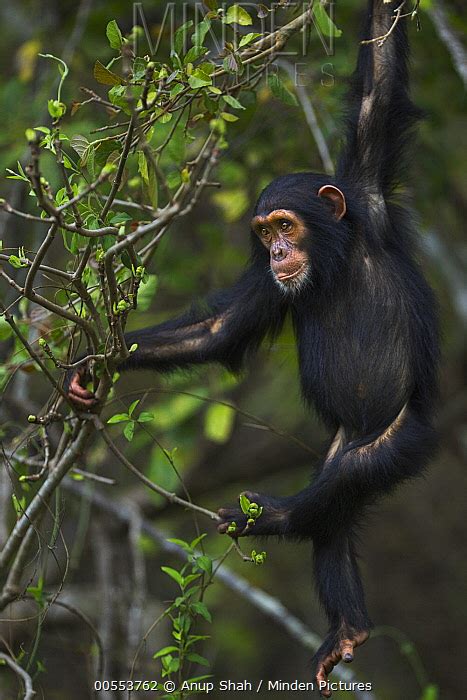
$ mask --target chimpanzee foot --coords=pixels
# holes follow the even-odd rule
[[[222,508],[217,512],[221,520],[217,527],[219,534],[227,534],[235,538],[251,535],[255,536],[282,535],[286,533],[287,521],[289,512],[285,505],[278,499],[247,491],[241,495],[246,497],[250,503],[248,512],[244,513],[240,506]]]
[[[343,626],[336,632],[332,632],[328,635],[323,643],[314,656],[315,672],[315,680],[319,691],[322,696],[327,698],[331,697],[332,692],[328,685],[328,677],[336,665],[341,661],[348,663],[353,661],[355,648],[363,644],[369,638],[369,630],[358,631],[358,632],[347,626]]]

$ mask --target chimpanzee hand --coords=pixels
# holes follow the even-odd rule
[[[354,649],[364,643],[369,637],[369,630],[356,631],[345,624],[337,630],[332,630],[316,653],[313,660],[315,667],[315,681],[319,690],[321,695],[326,698],[331,697],[332,693],[331,689],[327,685],[329,675],[337,664],[341,661],[348,663],[352,662],[354,657]]]
[[[77,369],[70,370],[67,374],[65,382],[64,389],[70,399],[76,407],[82,410],[90,410],[96,404],[97,400],[93,392],[90,391],[83,386],[89,379],[89,371],[87,366],[85,365]]]
[[[286,534],[289,511],[286,503],[287,499],[278,499],[252,492],[247,491],[242,494],[250,503],[249,513],[244,513],[240,506],[222,508],[217,512],[222,521],[217,527],[219,534],[228,534],[234,538],[251,535],[256,536],[281,535]]]

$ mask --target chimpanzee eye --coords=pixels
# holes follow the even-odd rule
[[[265,227],[261,228],[261,234],[264,238],[268,238],[270,234],[269,235],[269,231],[265,228],[263,228]]]
[[[291,222],[287,220],[283,220],[281,223],[281,230],[285,232],[290,230],[292,225],[291,226]]]

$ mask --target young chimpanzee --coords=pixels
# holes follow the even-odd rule
[[[419,474],[436,446],[431,420],[436,393],[438,353],[437,323],[433,296],[413,258],[411,217],[396,199],[407,143],[419,115],[408,95],[406,19],[403,14],[394,27],[394,1],[370,0],[364,38],[387,36],[382,41],[361,45],[348,105],[347,140],[334,177],[311,173],[288,174],[273,181],[259,196],[252,222],[252,250],[250,263],[237,283],[176,320],[125,335],[128,344],[137,343],[139,347],[119,369],[151,368],[160,372],[213,360],[238,371],[249,354],[257,349],[264,337],[277,335],[289,310],[292,314],[298,346],[303,397],[316,409],[334,436],[310,486],[293,496],[275,497],[247,492],[249,498],[264,507],[261,517],[249,528],[239,507],[221,508],[219,531],[224,534],[233,521],[238,526],[234,535],[275,535],[313,540],[316,585],[330,625],[329,635],[315,656],[317,680],[323,682],[338,661],[351,662],[355,648],[366,640],[371,627],[356,559],[355,530],[361,524],[368,506],[405,480]],[[82,371],[72,376],[68,394],[82,408],[93,406],[94,396],[82,386]]]

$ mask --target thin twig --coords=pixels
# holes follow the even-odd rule
[[[124,169],[130,151],[131,143],[135,126],[135,117],[132,117],[130,121],[118,167],[116,176],[112,185],[110,193],[104,206],[101,215],[103,222],[111,206],[121,184]]]
[[[206,516],[212,520],[219,522],[220,520],[219,516],[214,512],[180,498],[175,494],[154,483],[143,474],[122,454],[106,431],[102,423],[95,420],[98,424],[98,428],[102,436],[109,448],[122,464],[138,478],[144,484],[153,491],[167,499],[170,503],[174,503],[187,509],[201,514]]]
[[[27,274],[24,286],[24,295],[29,298],[33,292],[33,287],[35,276],[49,248],[53,243],[57,229],[57,223],[52,224],[39,248]]]
[[[63,453],[58,459],[54,456],[48,476],[16,523],[0,553],[0,574],[4,571],[8,563],[20,545],[30,526],[38,517],[42,511],[47,505],[50,498],[83,449],[86,445],[92,432],[92,421],[87,421],[81,424],[74,440],[65,433],[68,444]]]
[[[127,631],[127,662],[129,667],[137,649],[141,635],[141,631],[145,604],[147,583],[144,553],[140,543],[142,532],[142,518],[140,510],[131,502],[129,504],[129,510],[132,514],[128,529],[128,538],[131,549],[132,567],[131,593],[130,604],[127,617],[128,621]]]
[[[384,34],[367,40],[362,40],[360,43],[363,45],[369,45],[375,43],[380,47],[383,45],[392,34],[396,28],[399,22],[403,16],[402,11],[405,5],[406,0],[402,0],[402,2],[394,11],[393,22],[390,27],[388,31]]]
[[[30,676],[16,661],[6,654],[0,651],[0,659],[2,660],[20,677],[24,684],[25,688],[25,693],[22,700],[32,700],[36,694],[33,688],[32,681]]]
[[[3,611],[7,605],[11,603],[19,597],[22,591],[21,583],[21,579],[31,553],[32,547],[34,540],[37,535],[38,522],[32,524],[24,538],[12,564],[8,572],[7,578],[0,595],[0,611]]]
[[[68,400],[66,395],[37,353],[34,350],[15,322],[14,318],[0,300],[0,310],[6,321],[10,326],[22,345],[28,352],[32,360],[37,363],[41,370],[48,379],[57,392],[66,399]]]
[[[40,264],[37,269],[45,273],[58,276],[69,282],[72,280],[72,275],[64,271],[46,265]],[[31,261],[27,258],[21,258],[21,263],[26,267],[30,267],[34,264],[34,260]],[[0,259],[8,263],[10,259],[10,256],[2,253],[0,255]]]
[[[145,396],[152,394],[170,394],[183,395],[195,398],[202,402],[211,403],[231,408],[237,414],[246,418],[254,423],[258,423],[272,433],[282,438],[292,442],[302,449],[318,457],[319,453],[311,447],[294,436],[274,426],[263,419],[240,408],[231,402],[204,396],[191,392],[174,389],[157,388],[153,389],[149,388],[144,391]],[[125,393],[125,397],[135,396],[141,394],[141,390],[130,391]],[[107,404],[108,406],[124,397],[118,397],[110,400]]]
[[[88,616],[83,612],[70,603],[55,599],[52,599],[48,601],[54,605],[61,607],[67,610],[84,622],[84,623],[90,630],[98,649],[98,661],[96,671],[96,678],[101,678],[104,664],[104,651],[101,638],[96,628]]]
[[[330,154],[328,146],[318,122],[315,110],[311,100],[306,90],[303,85],[297,84],[295,80],[296,76],[294,67],[287,61],[279,58],[276,63],[287,72],[290,78],[294,81],[296,93],[298,97],[308,125],[317,147],[325,172],[331,175],[334,173],[334,166]]]

